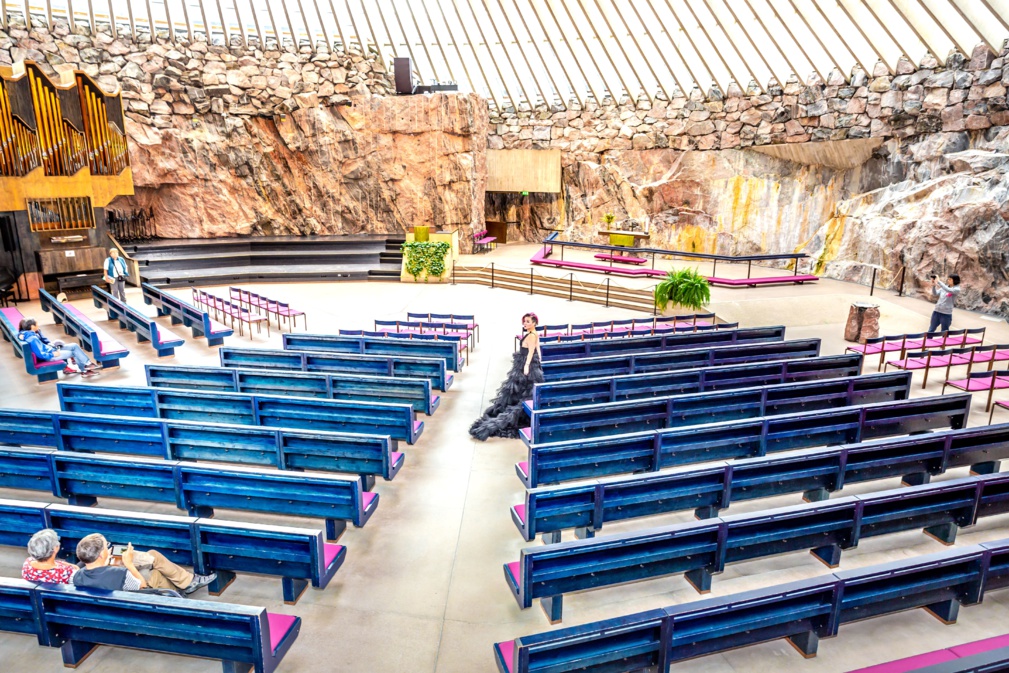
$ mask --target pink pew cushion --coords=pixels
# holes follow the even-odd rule
[[[413,423],[413,431],[416,433],[423,425],[423,421],[415,420]]]
[[[529,475],[529,464],[526,460],[518,463],[518,466],[521,472],[527,476]]]
[[[342,545],[336,544],[324,543],[324,559],[325,567],[329,567],[345,547]]]
[[[526,522],[526,504],[518,504],[514,506],[513,505],[513,509],[520,520],[524,523]]]
[[[978,654],[992,650],[1005,647],[1009,647],[1009,634],[1007,634],[968,643],[950,648],[948,649],[957,657],[961,658]]]
[[[128,349],[121,344],[96,325],[77,308],[69,304],[63,304],[64,309],[68,312],[76,316],[81,323],[89,327],[95,331],[99,341],[100,351],[100,355],[128,352]]]
[[[516,586],[518,585],[520,576],[520,562],[511,562],[506,564],[507,569],[513,580]]]
[[[390,455],[390,465],[394,466],[398,464],[403,460],[404,454],[401,452],[392,452]]]
[[[904,673],[917,670],[921,668],[953,660],[959,657],[949,650],[936,651],[905,658],[851,671],[850,673]]]
[[[531,428],[526,426],[525,428],[521,428],[519,432],[520,432],[523,437],[528,441],[532,441]]]
[[[292,628],[298,617],[293,616],[267,612],[267,617],[270,630],[270,639],[271,651],[275,652],[280,645],[284,638]]]
[[[509,673],[513,672],[513,660],[515,644],[514,641],[506,641],[498,643],[495,645]]]
[[[362,500],[363,506],[365,510],[369,509],[372,503],[378,495],[374,492],[366,491],[362,491]]]

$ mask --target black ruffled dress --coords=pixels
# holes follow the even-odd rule
[[[529,350],[525,345],[528,336],[524,336],[519,351],[513,354],[513,364],[510,372],[482,417],[474,422],[468,432],[475,438],[483,442],[490,437],[519,438],[519,429],[529,426],[530,421],[521,404],[526,400],[531,399],[534,384],[544,382],[543,370],[538,353],[534,354],[527,377],[523,372]]]

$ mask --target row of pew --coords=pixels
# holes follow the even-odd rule
[[[782,327],[643,336],[577,344],[543,344],[545,379],[525,404],[531,425],[520,433],[529,454],[515,469],[527,489],[524,501],[511,507],[511,518],[525,541],[541,536],[545,545],[523,549],[518,561],[503,564],[505,583],[523,610],[538,599],[551,622],[561,621],[565,594],[681,574],[701,593],[728,564],[803,549],[832,569],[839,564],[842,550],[855,547],[861,539],[918,529],[946,545],[954,542],[958,529],[1009,511],[1009,474],[999,474],[1000,461],[1009,457],[1009,425],[966,428],[973,398],[969,393],[910,398],[911,371],[862,375],[862,353],[821,356],[819,340],[787,341]],[[914,607],[925,607],[946,621],[955,621],[958,606],[978,603],[983,591],[1009,585],[1008,540],[856,571],[835,572],[813,580],[689,603],[498,643],[493,653],[501,673],[547,670],[666,671],[677,661],[786,636],[805,655],[815,654],[818,638],[834,636],[842,623]],[[697,522],[599,536],[604,523],[637,520],[683,510],[694,512]],[[722,513],[731,503],[789,494],[800,494],[806,503],[743,514]],[[828,497],[848,484],[896,478],[905,486],[856,496]],[[969,466],[972,476],[930,484],[931,477]],[[574,531],[573,541],[561,541],[563,531]]]
[[[416,415],[434,413],[442,399],[432,388],[447,389],[463,362],[454,343],[433,350],[421,342],[343,340],[317,335],[312,352],[287,343],[282,351],[220,348],[222,367],[146,365],[147,386],[101,386],[61,383],[55,389],[61,410],[0,409],[0,477],[0,487],[41,492],[67,502],[62,504],[0,500],[0,544],[22,547],[36,530],[48,527],[57,531],[67,554],[85,534],[99,530],[112,542],[159,549],[170,559],[201,574],[217,573],[209,591],[216,596],[245,574],[280,578],[285,602],[294,605],[308,588],[325,589],[344,562],[348,548],[337,543],[349,524],[364,526],[376,512],[380,497],[372,491],[376,477],[393,480],[405,462],[398,443],[415,444],[426,426]],[[62,648],[65,663],[76,666],[97,644],[118,645],[220,659],[226,671],[273,671],[298,633],[300,619],[250,607],[126,594],[124,612],[132,621],[109,619],[109,628],[50,630],[54,615],[102,611],[108,598],[65,587],[38,586],[18,580],[0,580],[0,629],[34,634],[41,645]],[[209,339],[221,337],[220,326],[188,311],[171,296],[145,285],[143,297],[163,314]],[[322,520],[320,529],[244,523],[212,518],[218,508]],[[218,636],[175,637],[169,628],[164,638],[149,640],[138,634],[164,627],[166,610],[198,627],[228,634],[226,647]],[[174,504],[183,515],[141,514],[95,507],[107,498]],[[131,307],[105,304],[129,321]],[[65,598],[79,608],[48,607]],[[328,366],[325,372],[310,366],[317,358]]]

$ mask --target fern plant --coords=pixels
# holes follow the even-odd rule
[[[445,259],[450,249],[450,245],[445,242],[404,242],[401,247],[405,255],[405,270],[417,281],[423,274],[425,282],[432,277],[440,277],[446,272],[446,264]]]
[[[699,310],[710,302],[710,288],[707,278],[699,273],[696,269],[682,269],[670,271],[667,275],[656,287],[654,293],[656,306],[659,310],[663,310],[670,304],[679,305],[694,311]]]

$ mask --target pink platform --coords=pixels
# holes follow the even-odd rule
[[[285,637],[293,627],[298,617],[294,616],[267,612],[267,616],[270,632],[270,639],[271,651],[275,652],[282,642]]]

